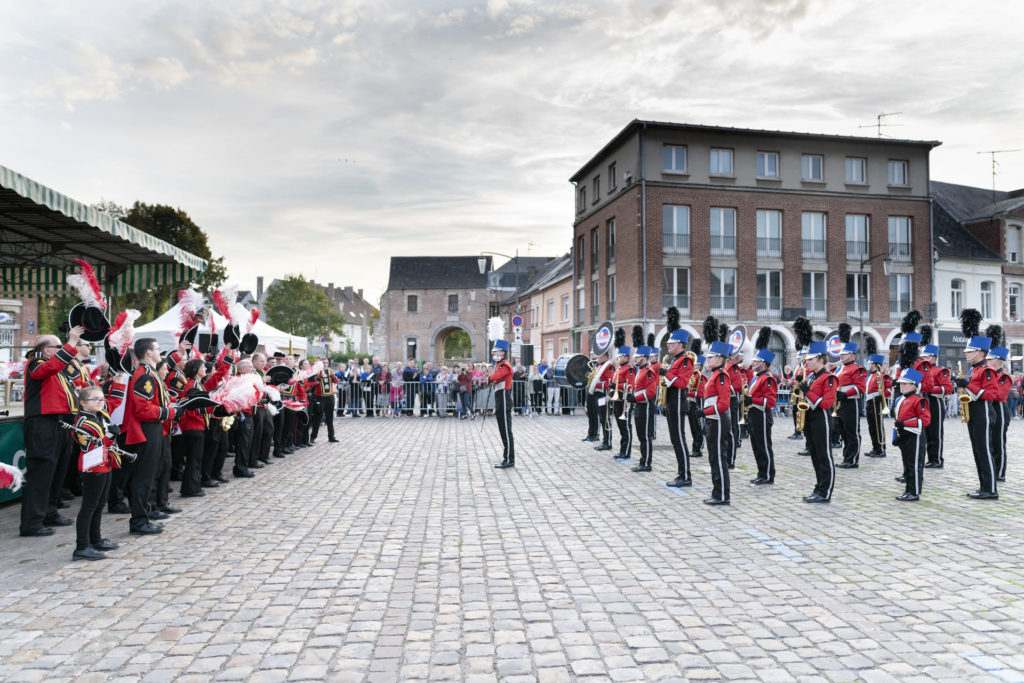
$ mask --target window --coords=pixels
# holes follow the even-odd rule
[[[866,184],[866,175],[867,159],[858,157],[847,157],[845,164],[845,182],[849,184]]]
[[[562,351],[562,355],[567,354],[569,349],[568,342],[567,338],[560,338],[561,347]]]
[[[599,289],[600,291],[599,281],[592,281],[592,293],[591,316],[591,322],[595,324],[599,322],[599,304],[600,300]]]
[[[826,221],[826,214],[817,212],[802,212],[802,250],[804,258],[821,259],[826,258],[826,243],[825,239]]]
[[[549,364],[554,364],[554,340],[549,339],[545,343],[545,358]]]
[[[615,275],[610,275],[608,278],[608,319],[614,319],[615,315],[615,300],[616,294],[615,279]]]
[[[664,171],[680,173],[685,173],[687,170],[687,149],[685,146],[665,145],[663,149],[663,167]]]
[[[499,304],[496,302],[489,302],[488,309],[489,307],[489,318],[498,317],[500,312],[499,308]]]
[[[782,241],[781,230],[782,212],[775,210],[757,210],[756,215],[757,245],[757,258],[781,258],[782,252],[781,245]]]
[[[582,279],[585,274],[585,246],[584,237],[581,235],[577,240],[577,245],[576,256],[577,262],[576,277]]]
[[[866,317],[869,313],[869,274],[847,274],[846,281],[847,315],[855,318]]]
[[[613,191],[617,187],[616,174],[616,163],[612,162],[608,167],[608,186],[609,192]]]
[[[578,196],[577,211],[580,212],[584,211],[586,207],[586,188],[584,187],[579,189]]]
[[[1008,286],[1008,316],[1011,321],[1015,321],[1018,320],[1020,313],[1020,306],[1021,288],[1019,284],[1012,284]]]
[[[712,256],[730,256],[736,254],[736,213],[734,208],[710,208],[710,232],[711,248],[710,252]]]
[[[808,318],[817,319],[824,319],[826,315],[827,304],[826,285],[826,272],[803,272],[802,277],[802,288],[803,304]]]
[[[566,294],[561,296],[562,308],[562,321],[565,322],[570,319],[570,295]]]
[[[593,197],[592,202],[595,203],[599,202],[600,198],[600,176],[594,176],[592,183],[593,193]]]
[[[779,178],[779,155],[775,152],[757,152],[757,176],[761,178]]]
[[[458,313],[459,309],[458,294],[452,294],[448,296],[448,313]]]
[[[814,155],[806,154],[802,156],[802,180],[807,181],[814,181],[818,182],[823,181],[823,155]]]
[[[911,222],[909,217],[897,217],[888,217],[888,230],[889,254],[893,261],[900,262],[910,262],[911,258]]]
[[[555,322],[555,301],[552,299],[547,301],[547,323],[551,324]]]
[[[418,295],[407,295],[407,312],[417,312],[418,308]]]
[[[530,326],[534,328],[538,327],[540,323],[540,318],[539,311],[537,306],[532,306],[530,309]]]
[[[615,219],[610,219],[606,224],[606,229],[608,236],[608,240],[607,255],[608,265],[611,265],[615,263],[615,251],[616,229]]]
[[[782,301],[781,292],[781,271],[773,270],[758,270],[757,275],[757,311],[759,317],[779,317],[781,313],[781,305]]]
[[[682,314],[688,314],[690,306],[689,287],[689,268],[663,268],[663,308],[667,309],[671,306],[676,306]]]
[[[592,258],[592,270],[595,271],[598,269],[599,255],[599,228],[594,228],[591,232]]]
[[[731,176],[733,173],[733,152],[731,149],[713,148],[710,151],[710,175],[724,175]]]
[[[711,268],[711,314],[716,315],[736,316],[736,271],[732,269]]]
[[[904,186],[908,185],[908,162],[904,160],[889,160],[888,165],[888,184],[895,186]]]
[[[893,275],[889,277],[890,320],[901,320],[911,309],[911,275]],[[984,314],[984,304],[981,312],[987,317],[991,314]],[[984,283],[981,288],[984,289]]]
[[[690,206],[663,205],[663,253],[688,254],[690,249]]]
[[[577,288],[578,308],[578,315],[577,324],[581,325],[585,323],[585,289],[581,286]]]
[[[1007,258],[1010,263],[1021,263],[1020,255],[1021,239],[1021,227],[1012,225],[1008,227],[1007,238],[1007,246],[1006,248]]]
[[[954,279],[951,283],[951,303],[950,316],[954,318],[958,318],[963,310],[964,304],[964,294],[965,284],[964,280]]]
[[[846,242],[847,260],[860,261],[868,259],[868,223],[869,219],[867,215],[853,214],[846,214]]]
[[[983,317],[988,318],[992,317],[994,284],[991,281],[981,282],[980,292],[981,296],[981,303],[980,310]]]

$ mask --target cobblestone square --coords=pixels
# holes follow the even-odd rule
[[[839,470],[832,504],[807,506],[800,500],[814,486],[810,459],[795,455],[803,443],[786,439],[792,423],[779,417],[775,430],[777,478],[773,487],[747,485],[756,472],[748,444],[741,449],[733,476],[731,508],[701,505],[710,485],[708,462],[695,462],[693,489],[667,489],[675,467],[664,420],[659,418],[653,473],[637,473],[579,440],[587,430],[584,417],[515,418],[516,470],[493,470],[501,446],[495,425],[449,419],[339,419],[337,444],[320,443],[260,471],[254,480],[234,480],[199,499],[184,500],[161,536],[129,537],[126,515],[104,516],[104,535],[122,545],[103,562],[71,563],[75,527],[59,528],[53,538],[17,538],[18,505],[0,508],[0,577],[4,590],[0,619],[0,681],[326,680],[609,681],[653,680],[858,681],[921,680],[1024,681],[1024,498],[1020,494],[1019,420],[1011,424],[1009,474],[998,501],[971,501],[963,495],[978,486],[962,423],[947,420],[945,469],[927,470],[921,502],[898,503],[900,458],[862,459],[860,469]]]

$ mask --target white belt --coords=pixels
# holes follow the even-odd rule
[[[717,397],[712,397],[710,398],[705,398],[702,403],[702,408],[706,408],[716,406],[718,399]]]
[[[871,400],[879,396],[879,392],[876,391],[868,394],[867,393],[865,397],[867,400]]]

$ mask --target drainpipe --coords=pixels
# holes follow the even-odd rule
[[[647,263],[646,212],[646,183],[644,163],[645,142],[644,135],[647,125],[645,121],[642,125],[639,137],[639,168],[641,184],[641,226],[642,248],[642,313],[645,332],[648,318],[648,296]]]
[[[576,328],[580,323],[575,317],[578,312],[577,276],[576,267],[578,255],[576,252],[577,244],[577,237],[575,232],[575,228],[578,220],[574,218],[573,229],[573,233],[570,254],[572,262],[572,278],[570,292],[573,309],[570,313],[570,342],[575,353],[580,351],[575,342]],[[577,184],[573,183],[573,200],[574,212],[577,199]]]
[[[929,249],[930,271],[930,303],[935,302],[935,316],[938,317],[938,305],[935,294],[935,257],[934,224],[934,201],[930,191],[930,152],[926,162],[927,181],[929,206]],[[933,317],[932,321],[933,325],[935,321]]]

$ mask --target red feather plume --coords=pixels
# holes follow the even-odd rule
[[[67,280],[68,284],[77,289],[81,299],[87,306],[106,309],[107,304],[104,300],[96,274],[91,265],[80,259],[74,259],[80,266],[80,273],[68,276]]]
[[[221,289],[214,290],[213,298],[216,308],[221,315],[230,320],[230,305]]]
[[[260,314],[260,310],[257,308],[253,308],[250,313],[250,321],[248,327],[248,331],[251,331],[255,324],[259,318]]]

